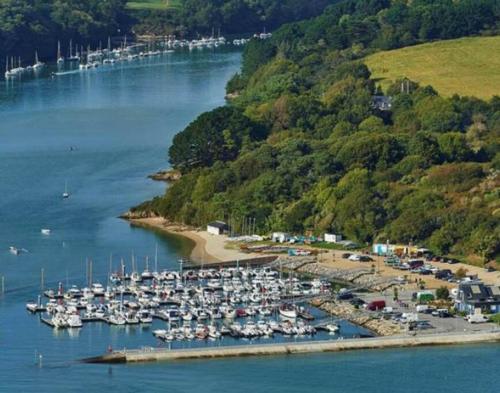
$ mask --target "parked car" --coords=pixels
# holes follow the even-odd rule
[[[344,253],[340,256],[342,256],[342,258],[347,259],[353,254],[350,253]]]
[[[366,303],[363,299],[355,297],[350,301],[351,306],[352,305],[356,306],[361,306],[365,304]]]
[[[346,300],[353,299],[354,297],[354,296],[351,292],[347,291],[344,291],[337,294],[337,299],[340,300]]]
[[[356,254],[353,254],[348,257],[348,260],[353,261],[361,261],[361,256]]]
[[[448,264],[456,264],[460,262],[457,259],[453,258],[449,258],[447,261]]]
[[[451,270],[447,269],[442,269],[444,270],[439,270],[439,271],[435,273],[435,278],[443,280],[448,280],[451,276],[452,278],[452,274]]]
[[[419,270],[419,274],[422,275],[431,275],[432,273],[432,271],[426,268],[420,268]]]
[[[363,255],[361,256],[360,257],[359,261],[364,262],[371,262],[375,260],[369,256]]]
[[[467,321],[472,324],[475,323],[483,323],[488,322],[489,318],[486,316],[482,314],[471,314],[473,315],[468,315],[466,318]]]

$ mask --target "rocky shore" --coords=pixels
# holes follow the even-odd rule
[[[357,325],[365,328],[381,336],[392,336],[402,333],[400,325],[390,320],[386,320],[375,316],[366,310],[358,309],[349,303],[341,302],[336,302],[332,300],[327,300],[327,301],[318,299],[311,301],[312,305],[332,315],[349,321]]]
[[[174,182],[179,180],[182,176],[180,172],[176,170],[170,169],[172,170],[161,170],[153,174],[148,176],[150,179],[158,181]]]

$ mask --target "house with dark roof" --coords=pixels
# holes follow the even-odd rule
[[[494,285],[488,286],[481,282],[475,281],[459,284],[458,293],[455,302],[455,306],[458,311],[467,313],[467,314],[490,313],[500,313],[500,285]]]
[[[392,109],[392,97],[388,96],[378,95],[374,95],[376,96],[372,96],[372,107],[381,111],[388,111]]]
[[[222,221],[215,221],[207,224],[207,232],[214,235],[221,235],[225,233],[229,232],[229,225]]]

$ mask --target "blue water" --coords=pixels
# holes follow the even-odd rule
[[[240,67],[240,54],[236,52],[172,53],[162,58],[54,78],[42,78],[0,85],[0,275],[5,278],[6,293],[0,297],[0,392],[66,392],[71,391],[94,392],[110,390],[121,392],[151,391],[194,392],[264,391],[279,392],[357,392],[425,392],[430,391],[497,392],[500,380],[497,363],[500,347],[495,345],[343,353],[285,357],[234,359],[139,365],[96,366],[77,363],[76,359],[103,353],[110,344],[115,348],[159,345],[146,327],[109,327],[103,324],[88,324],[78,332],[54,331],[25,311],[24,304],[40,292],[40,270],[45,269],[45,286],[55,286],[58,281],[84,284],[87,257],[93,261],[94,277],[102,277],[108,272],[110,256],[115,269],[121,258],[129,261],[133,252],[141,265],[147,255],[152,256],[158,244],[160,268],[175,267],[178,257],[189,255],[191,245],[185,240],[134,227],[116,217],[133,205],[164,192],[165,184],[147,180],[146,175],[166,167],[167,148],[173,136],[200,113],[223,103],[225,81]],[[29,251],[18,256],[11,255],[7,249],[12,245]],[[60,198],[66,181],[72,196],[67,201]],[[347,335],[358,332],[352,325],[342,324],[342,330]],[[53,231],[50,236],[42,236],[39,229],[48,227]],[[43,356],[42,365],[37,364],[38,354]]]

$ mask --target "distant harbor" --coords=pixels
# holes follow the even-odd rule
[[[229,45],[237,47],[246,45],[250,38],[237,38],[229,41],[223,36],[213,37],[204,37],[192,40],[178,39],[174,36],[168,36],[160,39],[153,39],[145,43],[139,43],[127,44],[127,36],[123,39],[118,47],[113,48],[110,37],[106,48],[99,48],[92,50],[88,45],[85,51],[83,47],[74,46],[70,40],[68,57],[62,55],[60,42],[58,42],[56,60],[57,70],[50,74],[54,76],[64,75],[69,71],[84,71],[93,69],[103,66],[111,66],[117,63],[131,62],[146,58],[157,57],[183,49],[194,50],[213,49]],[[12,56],[6,58],[4,75],[6,80],[18,79],[26,75],[38,75],[45,69],[46,64],[40,61],[36,51],[33,65],[24,66],[20,57],[16,58]],[[257,33],[252,38],[264,40],[272,37],[272,33]]]

